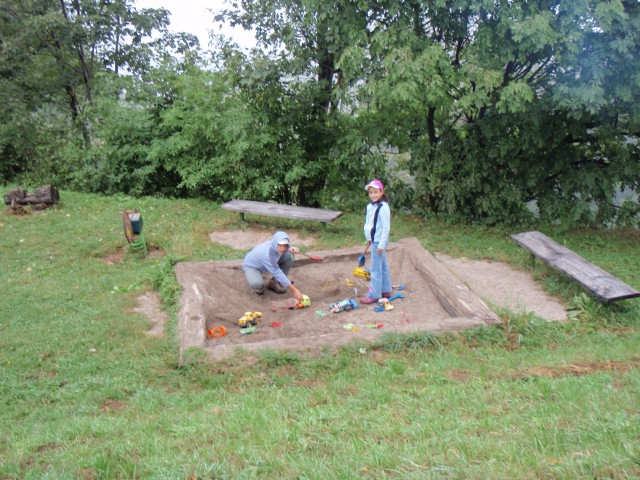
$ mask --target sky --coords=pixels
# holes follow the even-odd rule
[[[135,0],[135,9],[150,8],[164,8],[171,12],[169,29],[174,32],[186,32],[198,36],[202,48],[207,48],[209,41],[208,30],[213,30],[217,34],[222,34],[233,39],[241,48],[250,48],[255,46],[255,40],[252,33],[240,28],[232,28],[226,25],[221,31],[213,19],[216,13],[228,7],[223,0]]]

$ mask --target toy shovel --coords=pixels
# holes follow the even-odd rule
[[[358,261],[359,268],[360,267],[364,267],[366,261],[366,257],[365,256],[369,247],[370,243],[369,245],[368,243],[363,253],[359,256]]]

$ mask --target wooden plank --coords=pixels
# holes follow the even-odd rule
[[[640,296],[640,292],[593,264],[569,249],[565,247],[538,231],[530,231],[509,236],[513,241],[529,251],[533,255],[571,278],[597,297],[604,301],[614,301],[632,298]]]
[[[474,326],[499,324],[501,320],[496,314],[489,309],[487,305],[443,265],[428,251],[423,248],[416,237],[400,239],[399,243],[404,246],[411,260],[412,264],[427,282],[438,301],[453,318],[443,321],[452,327],[461,328],[469,326],[468,322],[472,322]],[[458,324],[461,320],[464,324]]]
[[[222,205],[222,209],[243,213],[249,213],[268,216],[273,216],[298,220],[306,220],[322,222],[332,222],[344,213],[340,211],[337,211],[303,207],[245,200],[233,200]]]

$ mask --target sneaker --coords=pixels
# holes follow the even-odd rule
[[[382,292],[381,294],[383,298],[390,298],[392,294],[390,293],[392,292]]]
[[[275,279],[271,279],[267,287],[268,288],[273,291],[279,294],[284,294],[287,290],[281,286]]]
[[[258,295],[263,295],[264,293],[264,287],[262,287],[254,289],[254,292]]]
[[[360,298],[360,303],[365,304],[372,304],[377,302],[379,300],[366,296]]]

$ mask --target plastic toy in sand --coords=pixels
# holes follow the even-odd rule
[[[346,299],[340,302],[329,304],[329,311],[333,313],[338,313],[342,311],[349,311],[358,308],[358,304],[355,299],[351,298],[352,299]]]
[[[362,278],[366,280],[370,280],[371,276],[370,272],[368,269],[361,267],[355,267],[353,270],[353,275],[357,277]]]
[[[296,301],[295,307],[293,308],[300,309],[310,307],[311,303],[310,297],[306,296],[308,295],[304,295],[303,294],[302,299]]]
[[[393,309],[394,308],[390,301],[386,298],[382,298],[378,300],[379,307],[377,307],[373,310],[378,311],[388,311]]]
[[[371,329],[379,329],[383,328],[383,324],[382,323],[370,324],[363,325],[361,324],[357,324],[349,323],[343,325],[343,329],[357,332],[358,331],[363,327]]]
[[[242,329],[247,328],[258,325],[261,321],[262,317],[262,312],[245,312],[243,316],[238,320],[238,324]]]
[[[273,312],[280,310],[290,310],[301,309],[310,307],[311,303],[310,299],[307,295],[303,295],[301,300],[297,300],[294,298],[289,299],[284,302],[284,304],[279,306],[276,302],[271,302],[271,307]]]
[[[225,336],[227,332],[225,327],[223,326],[217,326],[213,328],[209,328],[207,331],[207,337],[210,338],[219,338]]]
[[[396,293],[387,299],[389,302],[393,301],[397,299],[401,299],[405,298],[405,295],[400,293]]]
[[[379,312],[388,311],[394,308],[390,302],[395,301],[393,300],[405,298],[404,294],[398,293],[388,298],[383,298],[379,299],[378,303],[380,306],[374,308],[374,311]]]

